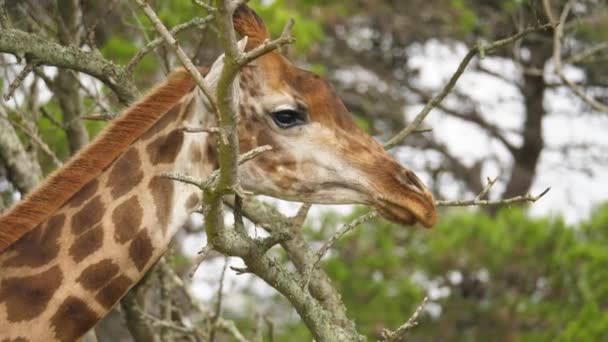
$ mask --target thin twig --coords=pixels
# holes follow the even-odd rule
[[[565,85],[569,88],[582,100],[596,110],[600,112],[608,113],[608,106],[599,102],[592,96],[585,93],[583,89],[566,77],[563,71],[563,64],[561,54],[563,34],[564,34],[564,27],[571,8],[573,4],[572,0],[566,3],[563,9],[558,22],[555,22],[555,18],[553,14],[548,0],[543,0],[544,9],[548,18],[555,23],[556,27],[554,28],[553,43],[553,56],[555,67],[555,72]]]
[[[224,264],[220,277],[218,290],[217,295],[217,300],[214,315],[212,319],[211,329],[209,337],[209,341],[212,342],[215,340],[216,328],[219,318],[221,317],[222,309],[223,290],[226,271],[228,267],[229,262],[227,257],[225,257]]]
[[[469,200],[439,201],[435,201],[435,205],[439,207],[468,206],[482,206],[505,205],[517,203],[530,202],[532,203],[537,201],[550,191],[550,186],[538,195],[534,196],[529,193],[522,195],[505,199],[495,200],[483,200],[476,198]]]
[[[32,131],[27,127],[10,118],[6,113],[0,113],[0,118],[7,121],[16,128],[20,130],[31,139],[34,143],[40,147],[42,151],[50,157],[54,165],[58,168],[64,164],[62,162],[52,150],[42,139],[37,133]]]
[[[4,96],[4,100],[7,101],[11,98],[16,90],[22,83],[29,74],[33,71],[36,66],[35,64],[31,63],[27,63],[25,66],[19,73],[14,80],[10,84],[8,88],[7,92]]]
[[[423,309],[428,301],[428,297],[425,296],[421,304],[417,308],[410,318],[402,325],[393,332],[385,328],[382,332],[382,341],[389,342],[405,341],[407,333],[414,327],[418,324],[418,318]]]
[[[215,127],[185,127],[181,130],[186,133],[201,133],[218,134],[219,132],[219,128]]]
[[[323,244],[321,248],[315,253],[312,261],[307,268],[303,270],[302,275],[302,288],[307,288],[313,271],[317,268],[319,263],[322,258],[335,243],[347,233],[355,228],[360,225],[378,216],[378,212],[374,210],[366,214],[360,216],[356,219],[350,223],[345,225]]]
[[[603,50],[604,50],[608,49],[608,42],[603,42],[595,45],[576,54],[570,56],[565,62],[567,64],[574,64],[579,63],[594,55]]]
[[[217,324],[217,327],[220,328],[231,335],[237,342],[248,342],[251,341],[244,337],[238,329],[233,321],[226,320],[220,319]]]
[[[518,40],[530,33],[544,30],[554,27],[553,23],[546,24],[527,28],[520,32],[510,37],[500,40],[495,41],[487,45],[479,44],[469,50],[448,82],[441,91],[430,99],[425,106],[416,116],[412,122],[404,129],[388,141],[384,146],[387,149],[391,149],[400,143],[413,132],[417,130],[420,125],[431,111],[442,102],[449,93],[450,93],[472,59],[477,55],[483,53],[485,54]]]
[[[10,28],[12,25],[10,18],[6,9],[6,7],[5,0],[0,0],[0,27],[6,29]]]
[[[189,289],[183,281],[167,263],[162,258],[159,263],[162,269],[176,288],[180,290],[187,299],[187,300],[197,312],[205,317],[210,317],[213,313],[207,308],[202,306],[200,301],[192,295]],[[235,325],[233,321],[227,320],[220,317],[216,324],[218,329],[220,329],[230,334],[237,342],[248,342],[249,340],[245,338]]]
[[[149,4],[144,1],[146,0],[134,0],[141,8],[152,23],[155,28],[168,45],[172,47],[176,53],[178,58],[182,64],[192,76],[195,82],[205,95],[213,112],[217,112],[217,102],[209,86],[201,74],[181,47],[178,42],[163,24]]]
[[[160,310],[161,316],[164,321],[171,322],[173,321],[171,313],[172,313],[172,302],[171,293],[169,288],[167,279],[168,275],[167,276],[161,267],[158,273],[160,285]],[[172,331],[164,325],[160,330],[161,341],[168,341],[173,340]]]
[[[141,49],[137,53],[128,63],[125,67],[125,72],[128,74],[132,74],[135,68],[146,55],[155,49],[167,42],[164,37],[158,37],[147,44]],[[184,31],[194,27],[199,28],[204,28],[214,19],[214,15],[209,15],[202,18],[198,17],[191,20],[187,22],[177,25],[169,31],[172,36],[174,36]]]
[[[213,171],[208,178],[204,180],[194,177],[177,173],[169,172],[163,173],[159,176],[168,178],[173,180],[178,181],[196,186],[202,190],[210,188],[215,186],[217,181],[219,177],[219,170]],[[269,145],[264,145],[251,150],[247,152],[239,157],[238,164],[240,165],[254,158],[263,153],[271,150],[273,148]]]
[[[492,178],[487,178],[487,184],[485,188],[475,197],[475,200],[479,201],[485,197],[496,182],[498,178],[490,179]]]
[[[205,3],[201,0],[193,0],[194,3],[208,11],[212,13],[213,13],[218,10],[216,8]]]

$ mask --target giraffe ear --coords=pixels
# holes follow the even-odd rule
[[[246,51],[253,49],[268,39],[270,39],[270,35],[262,19],[250,8],[246,5],[242,3],[235,11],[233,17],[234,28],[240,35],[248,37],[246,48]]]
[[[244,36],[242,39],[237,42],[237,46],[239,51],[241,52],[245,52],[248,42],[248,36]]]

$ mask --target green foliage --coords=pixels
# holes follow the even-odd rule
[[[457,23],[457,27],[458,31],[462,34],[467,34],[473,31],[477,25],[477,18],[475,13],[465,0],[451,0],[450,3],[452,10],[456,13]]]
[[[107,58],[108,58],[119,64],[124,64],[128,63],[131,58],[137,53],[138,49],[129,38],[117,35],[113,35],[104,45],[101,49],[102,54]]]
[[[339,242],[332,256],[325,261],[324,265],[361,331],[371,338],[377,338],[381,328],[395,329],[409,317],[426,293],[432,294],[430,306],[441,310],[438,315],[422,314],[420,324],[411,333],[412,340],[421,341],[447,340],[451,341],[490,340],[574,341],[598,341],[608,339],[608,248],[608,205],[597,209],[591,220],[574,227],[568,226],[560,219],[549,218],[531,219],[520,209],[503,210],[494,219],[480,212],[445,213],[436,228],[428,230],[401,227],[379,219],[363,225]],[[289,331],[306,340],[300,326],[292,326]],[[344,221],[349,221],[362,213],[358,211]]]
[[[324,33],[322,27],[318,22],[308,19],[302,12],[285,6],[284,2],[276,1],[269,5],[264,5],[259,2],[253,2],[249,4],[260,16],[264,18],[266,24],[272,36],[276,37],[280,35],[289,18],[293,18],[296,23],[293,28],[292,34],[296,39],[295,46],[298,51],[302,52],[308,49],[314,43],[318,43],[324,39]]]

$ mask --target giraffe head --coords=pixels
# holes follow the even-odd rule
[[[415,174],[395,161],[376,140],[359,128],[331,85],[325,80],[311,72],[298,68],[276,51],[260,57],[240,72],[239,123],[240,151],[244,152],[258,146],[269,145],[274,148],[240,167],[241,184],[247,189],[258,193],[289,200],[329,204],[349,204],[358,203],[374,205],[385,218],[399,223],[412,224],[418,222],[427,227],[433,226],[437,219],[437,213],[432,196]],[[234,21],[235,29],[246,38],[244,50],[251,50],[271,37],[260,17],[243,4],[235,11]]]

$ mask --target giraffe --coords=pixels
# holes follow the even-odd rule
[[[0,341],[75,341],[95,325],[150,268],[162,255],[177,230],[200,204],[201,195],[197,188],[161,177],[164,172],[178,172],[203,179],[218,167],[215,138],[211,135],[186,133],[182,128],[195,126],[212,127],[217,123],[204,96],[186,71],[178,70],[144,98],[129,108],[94,141],[23,200],[0,217]],[[357,127],[348,111],[327,81],[294,65],[278,52],[271,52],[259,58],[240,72],[236,99],[240,117],[238,125],[240,151],[244,152],[258,146],[270,145],[274,148],[239,168],[239,181],[245,190],[289,200],[331,204],[360,203],[372,205],[387,219],[404,224],[420,223],[426,227],[435,225],[437,215],[432,196],[412,171],[399,165],[376,140]],[[241,5],[234,14],[235,29],[244,38],[240,43],[245,50],[250,50],[271,37],[259,16],[245,5]],[[209,69],[200,68],[210,86],[216,85],[223,63],[221,56]]]

